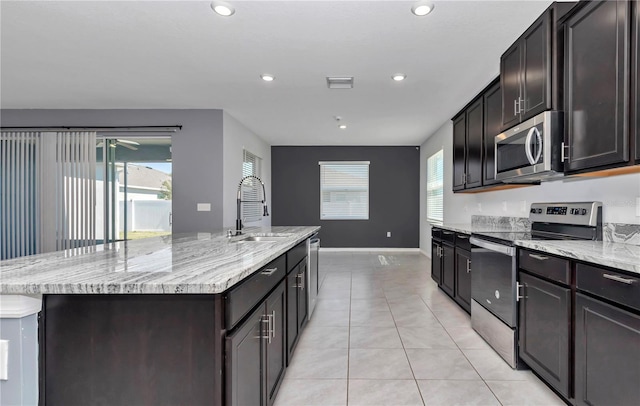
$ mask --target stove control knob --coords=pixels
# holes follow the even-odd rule
[[[581,209],[581,213],[582,215],[586,215],[587,213],[587,209]]]
[[[538,208],[537,211],[538,214],[541,214],[542,213],[542,209],[540,208]]]
[[[530,214],[531,213],[535,214],[536,213],[536,209],[535,208],[531,208],[530,210]]]

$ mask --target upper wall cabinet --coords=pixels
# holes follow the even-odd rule
[[[501,103],[500,83],[497,79],[485,89],[463,110],[453,118],[453,191],[459,191],[473,189],[498,183],[495,179],[494,138],[500,133],[501,119],[500,109]]]
[[[558,43],[558,19],[566,14],[576,3],[553,3],[500,58],[500,70],[502,94],[502,129],[505,130],[544,111],[557,107],[559,103],[561,48]]]
[[[629,119],[629,75],[630,3],[626,1],[589,1],[567,20],[565,26],[565,81],[564,106],[567,131],[565,137],[566,153],[565,169],[568,173],[596,169],[603,169],[613,166],[619,166],[629,161],[630,140],[628,127]],[[637,107],[633,123],[636,134]],[[634,64],[634,74],[637,79],[637,64]],[[634,48],[637,50],[637,31]]]
[[[634,138],[635,146],[635,162],[640,164],[640,130],[639,126],[640,122],[640,102],[637,100],[640,95],[640,90],[638,77],[639,65],[640,61],[639,57],[640,47],[640,6],[638,2],[634,2],[632,8],[633,19],[632,28],[632,69],[631,73],[632,87],[632,99],[633,107],[632,112],[631,133]]]

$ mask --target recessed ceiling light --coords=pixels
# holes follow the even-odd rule
[[[433,11],[434,7],[433,3],[432,3],[428,1],[417,1],[411,9],[412,13],[416,15],[417,16],[424,16],[428,14],[432,11]]]
[[[263,74],[260,76],[262,80],[269,82],[274,81],[275,77],[274,75],[268,74]]]
[[[403,81],[406,77],[406,75],[404,74],[394,74],[392,77],[393,80],[396,81]]]
[[[232,6],[225,2],[221,1],[213,1],[211,4],[211,8],[218,14],[225,17],[233,15],[235,13],[235,9]]]
[[[345,129],[348,127],[344,124],[342,124],[338,126],[340,129]]]

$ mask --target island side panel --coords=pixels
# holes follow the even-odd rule
[[[123,404],[134,405],[172,405],[181,404],[216,405],[222,402],[222,370],[223,360],[222,301],[220,295],[45,295],[40,323],[41,378],[40,405]]]

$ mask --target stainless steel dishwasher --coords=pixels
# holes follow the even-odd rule
[[[308,318],[310,319],[312,315],[316,302],[319,288],[318,284],[319,278],[319,256],[320,240],[316,233],[309,238],[309,252],[308,259],[309,263],[307,268],[308,270],[307,280],[309,281],[308,304]]]

